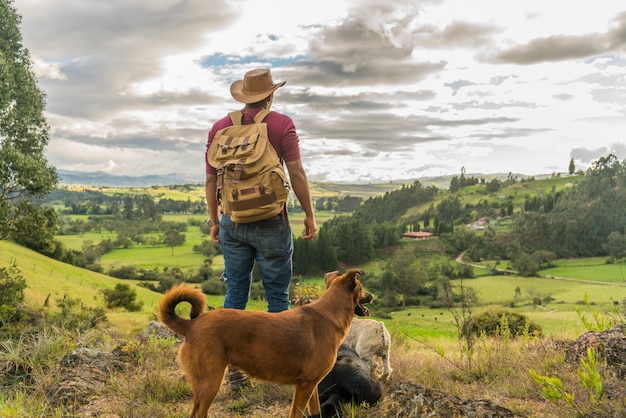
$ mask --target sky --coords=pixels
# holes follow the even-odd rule
[[[289,0],[13,0],[21,20],[23,43],[30,52],[39,85],[46,95],[46,115],[51,131],[46,157],[57,169],[133,176],[180,174],[203,180],[207,132],[214,122],[242,106],[230,96],[229,85],[254,68],[270,68],[275,82],[288,82],[275,93],[273,109],[290,115],[299,133],[302,160],[310,181],[347,182],[384,182],[446,175],[511,173],[525,175],[567,173],[571,158],[578,170],[585,170],[597,159],[612,153],[621,160],[626,158],[626,6],[617,1],[544,0],[516,1],[484,0],[318,0],[312,3]]]

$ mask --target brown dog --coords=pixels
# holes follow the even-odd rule
[[[320,415],[320,406],[317,385],[332,368],[336,358],[339,346],[346,335],[354,315],[367,316],[370,312],[361,304],[371,302],[373,296],[362,290],[362,286],[356,275],[365,273],[355,268],[342,275],[337,272],[326,273],[325,282],[327,289],[319,300],[307,305],[278,313],[221,309],[203,313],[207,299],[199,289],[180,285],[167,292],[160,302],[158,314],[161,321],[176,333],[185,337],[178,354],[179,363],[193,392],[193,405],[190,418],[205,418],[208,410],[219,390],[226,368],[230,364],[246,372],[249,376],[274,383],[295,385],[289,418],[302,418],[307,404],[311,415]],[[192,304],[191,319],[185,319],[175,314],[175,307],[183,301]]]

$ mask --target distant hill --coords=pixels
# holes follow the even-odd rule
[[[198,176],[181,174],[133,176],[125,175],[117,175],[104,172],[85,172],[61,170],[57,170],[60,178],[60,185],[77,185],[111,187],[140,187],[163,186],[204,183],[204,177],[201,172]],[[440,176],[380,182],[361,183],[357,184],[365,189],[374,188],[384,192],[399,188],[403,184],[411,184],[417,180],[426,185],[432,185],[442,188],[447,188],[452,177],[460,175],[458,174]],[[494,178],[505,179],[509,173],[484,174],[476,173],[466,173],[466,177],[472,177],[490,179]],[[514,174],[519,179],[529,177],[523,174]],[[333,184],[333,183],[311,182],[318,184]],[[345,184],[342,182],[336,182],[341,186]],[[548,176],[540,176],[534,178],[543,178]]]
[[[116,187],[144,187],[204,183],[204,178],[202,175],[194,176],[179,174],[157,175],[136,176],[120,175],[115,175],[104,172],[81,172],[75,171],[57,170],[60,178],[60,184],[65,185],[78,185],[93,186]]]

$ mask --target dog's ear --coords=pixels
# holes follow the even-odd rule
[[[357,274],[360,275],[364,275],[366,274],[363,270],[359,269],[350,269],[345,275],[353,279],[356,279]]]
[[[356,276],[359,275],[365,275],[364,271],[360,269],[350,269],[344,276],[344,277],[349,279],[350,287],[351,292],[356,287],[358,279],[357,281]]]
[[[334,278],[340,275],[339,271],[332,271],[334,272],[329,272],[325,273],[324,277],[325,281],[326,288],[328,288],[330,284]]]

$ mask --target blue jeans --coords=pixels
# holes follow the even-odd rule
[[[225,266],[224,273],[227,289],[223,308],[245,309],[250,295],[253,264],[257,263],[265,292],[269,312],[278,312],[290,309],[289,289],[292,273],[293,237],[291,229],[282,215],[272,219],[248,223],[236,223],[232,221],[229,215],[223,215],[220,220],[219,243],[223,253]]]

